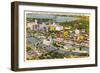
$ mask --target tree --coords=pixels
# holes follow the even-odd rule
[[[68,38],[68,31],[64,31],[63,35],[65,39]]]
[[[29,47],[26,47],[26,50],[27,52],[31,50],[33,48]]]

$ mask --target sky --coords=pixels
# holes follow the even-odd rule
[[[40,14],[28,13],[27,16],[29,18],[33,18],[46,19],[55,19],[57,23],[58,22],[66,22],[67,21],[68,22],[76,20],[80,19],[79,18],[74,16],[75,17],[69,16],[65,15],[67,16],[60,16],[47,14]]]

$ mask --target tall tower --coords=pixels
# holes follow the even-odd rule
[[[35,24],[39,23],[37,22],[39,21],[35,19]]]

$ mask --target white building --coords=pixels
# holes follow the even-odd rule
[[[63,26],[57,25],[56,26],[56,30],[59,31],[63,30]]]
[[[47,39],[43,39],[43,44],[48,45],[52,44],[51,43],[51,39],[49,42]]]
[[[39,28],[39,26],[37,22],[39,21],[35,20],[34,22],[30,22],[27,24],[27,28],[30,28],[32,30],[38,30]]]
[[[76,35],[80,33],[80,30],[76,29],[75,28],[75,33]]]
[[[63,30],[63,26],[60,25],[55,23],[54,21],[52,25],[54,25],[55,26],[57,31],[59,31]]]
[[[39,30],[42,31],[48,31],[48,24],[47,26],[44,22],[41,24],[39,24]]]

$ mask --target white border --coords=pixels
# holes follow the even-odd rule
[[[74,8],[69,8],[57,7],[37,6],[31,6],[19,5],[19,13],[18,11],[19,15],[19,32],[18,30],[19,34],[19,52],[18,50],[19,54],[18,53],[19,61],[19,68],[26,68],[30,67],[28,68],[33,67],[31,68],[38,67],[42,67],[55,66],[74,65],[90,64],[95,64],[95,11],[94,9],[90,9]],[[35,60],[31,62],[25,62],[24,59],[24,35],[25,37],[24,32],[24,10],[40,11],[46,11],[61,12],[66,12],[81,13],[89,13],[90,15],[90,24],[89,28],[90,26],[90,32],[91,30],[90,35],[90,43],[89,41],[90,45],[90,50],[89,48],[90,53],[90,57],[86,58],[81,58],[65,59],[57,59],[53,60],[55,59],[47,60]]]

